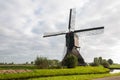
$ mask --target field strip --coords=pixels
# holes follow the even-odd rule
[[[95,80],[120,80],[120,76],[114,76],[112,77],[108,77],[96,79],[92,79]]]

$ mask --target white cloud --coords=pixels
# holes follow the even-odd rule
[[[43,38],[42,36],[44,32],[51,32],[62,31],[67,30],[68,26],[69,10],[70,8],[75,7],[77,8],[76,25],[75,29],[80,29],[84,28],[101,26],[105,26],[105,30],[104,34],[100,35],[96,35],[88,37],[80,38],[81,52],[81,53],[85,59],[85,61],[92,61],[93,57],[100,56],[102,56],[106,58],[113,58],[117,63],[119,60],[119,45],[120,39],[119,34],[120,30],[119,28],[120,22],[119,24],[120,18],[119,20],[120,14],[120,1],[118,0],[83,0],[56,0],[46,0],[48,1],[42,0],[23,0],[25,1],[17,0],[0,0],[0,45],[1,43],[0,50],[0,60],[3,61],[15,61],[20,63],[23,62],[27,61],[34,60],[37,55],[41,55],[50,58],[62,59],[63,55],[65,38],[62,36],[55,37],[49,38]]]

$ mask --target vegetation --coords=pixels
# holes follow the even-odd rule
[[[112,59],[108,59],[108,62],[111,66],[113,64],[113,60]]]
[[[67,55],[67,56],[64,62],[64,65],[68,67],[66,68],[75,68],[77,66],[78,62],[78,61],[77,57],[72,54],[71,54]]]
[[[114,65],[110,65],[110,69],[120,69],[120,64],[112,64]]]
[[[49,66],[49,64],[47,58],[43,57],[37,57],[35,61],[35,64],[38,68],[43,69],[50,67]]]
[[[107,59],[102,59],[102,57],[96,58],[94,58],[94,62],[90,65],[94,65],[93,67],[89,66],[82,66],[76,67],[77,63],[77,59],[76,56],[72,55],[68,55],[66,61],[66,66],[69,68],[64,68],[64,69],[62,68],[59,61],[57,60],[50,60],[44,57],[37,57],[35,61],[31,61],[30,65],[27,61],[24,65],[17,65],[13,63],[9,64],[3,63],[1,63],[0,68],[0,70],[6,70],[10,69],[11,71],[11,69],[16,71],[15,73],[0,73],[0,80],[2,79],[3,80],[9,80],[7,79],[11,80],[22,79],[20,80],[24,79],[27,80],[25,79],[40,80],[89,80],[95,78],[103,77],[107,76],[111,76],[111,74],[108,74],[109,70],[109,68],[108,70],[109,64],[111,64],[113,65],[110,65],[110,68],[116,68],[120,69],[120,65],[114,64],[113,63],[112,59],[106,60]],[[26,72],[17,72],[17,70],[21,70],[19,69],[23,70],[27,70],[26,71]],[[59,67],[60,67],[60,69],[56,69]],[[27,71],[29,68],[29,72],[27,72]],[[116,75],[120,75],[120,73],[118,74]],[[104,68],[105,67],[106,67],[108,68]]]
[[[120,73],[118,74],[96,74],[82,75],[78,75],[64,76],[57,76],[53,77],[39,78],[35,78],[29,80],[92,80],[96,78],[101,78],[111,76],[115,76],[120,75]]]
[[[102,62],[102,64],[105,68],[109,68],[110,64],[104,59]]]
[[[99,62],[101,65],[103,60],[102,57],[99,57]]]
[[[94,58],[94,64],[95,66],[99,66],[100,65],[100,61],[99,58]]]
[[[15,65],[0,65],[0,70],[4,70],[13,69],[35,69],[37,68],[33,65],[19,65],[13,64]]]
[[[101,65],[105,67],[105,68],[109,68],[111,64],[112,65],[113,64],[113,60],[111,59],[105,60],[107,59],[102,59],[102,57],[96,58],[98,57],[95,57],[93,63],[90,63],[91,66],[100,66]]]
[[[97,74],[109,72],[109,69],[108,69],[101,67],[93,67],[88,66],[84,67],[79,67],[68,69],[46,69],[34,70],[31,72],[19,73],[18,75],[17,73],[11,74],[0,74],[0,79],[8,80],[9,79],[13,80],[14,79],[23,79],[30,78],[41,77],[45,77],[58,76],[73,75],[80,75],[87,74],[85,75],[90,74]]]
[[[34,63],[35,63],[36,67],[40,69],[55,68],[58,68],[60,66],[60,62],[57,60],[50,60],[44,57],[37,57]]]

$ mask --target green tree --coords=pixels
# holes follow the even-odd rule
[[[58,66],[58,64],[61,63],[57,60],[49,60],[49,66]]]
[[[113,64],[113,60],[112,59],[108,59],[108,62],[111,66]]]
[[[68,67],[66,68],[73,68],[77,66],[78,62],[78,61],[77,57],[72,54],[71,54],[67,55],[67,56],[64,62],[64,65]]]
[[[49,64],[49,68],[61,68],[62,67],[60,62],[58,61],[60,60],[54,60],[56,59],[52,60],[48,60]]]
[[[102,57],[99,57],[99,61],[101,65],[102,63]]]
[[[95,57],[94,60],[94,64],[95,66],[99,66],[100,64],[99,58]]]
[[[109,64],[106,59],[103,59],[102,64],[105,68],[109,68]]]
[[[33,60],[32,62],[31,60],[31,64],[34,64]]]
[[[35,61],[35,65],[39,68],[42,69],[50,67],[49,66],[49,60],[48,62],[47,58],[43,57],[37,57]]]
[[[30,63],[28,62],[25,63],[26,65]]]

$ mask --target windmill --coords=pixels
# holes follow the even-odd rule
[[[64,62],[64,61],[68,54],[72,54],[76,56],[78,59],[78,65],[85,65],[85,62],[78,49],[79,47],[80,49],[79,42],[79,38],[77,34],[75,33],[78,33],[82,35],[85,35],[83,34],[88,35],[98,34],[102,32],[103,32],[104,28],[103,26],[101,27],[90,28],[86,29],[77,30],[73,29],[75,28],[75,16],[76,12],[75,8],[71,9],[70,10],[69,19],[68,32],[63,32],[49,33],[44,34],[43,38],[44,37],[48,37],[61,35],[65,35],[66,40],[66,44],[65,44],[67,48],[66,51],[66,53],[62,61],[63,64]]]

